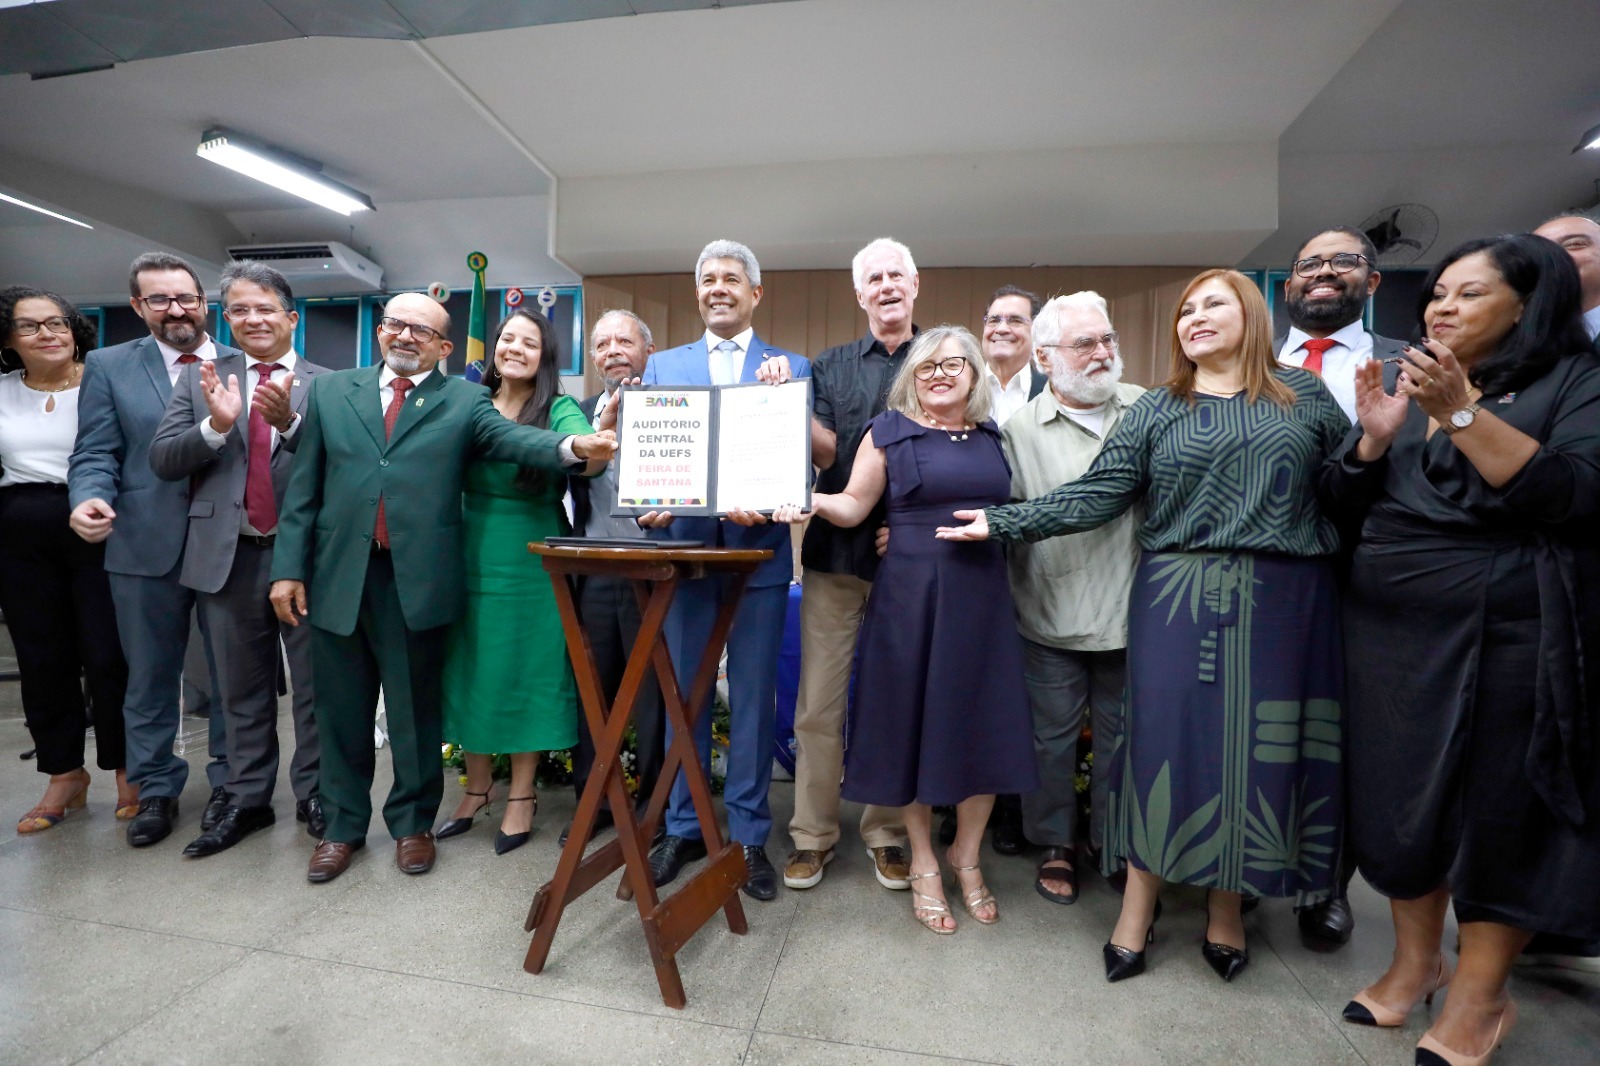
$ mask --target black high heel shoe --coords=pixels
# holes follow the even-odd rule
[[[1146,950],[1133,951],[1115,944],[1108,940],[1102,948],[1107,981],[1113,983],[1142,974],[1146,968]],[[1161,915],[1161,902],[1157,900],[1150,925],[1144,942],[1147,946],[1153,942],[1155,926]]]
[[[467,791],[465,795],[482,798],[483,802],[467,817],[450,819],[440,826],[434,833],[435,840],[440,840],[459,835],[466,832],[472,828],[476,816],[481,813],[490,813],[491,805],[488,798],[490,790],[486,790],[482,793]]]
[[[1228,945],[1210,941],[1208,935],[1202,943],[1202,955],[1211,968],[1226,982],[1231,982],[1248,964],[1249,958],[1248,948],[1236,948]],[[1209,933],[1209,891],[1207,902],[1208,908],[1207,931]]]
[[[497,832],[494,844],[495,855],[503,855],[524,845],[531,838],[531,827],[529,831],[509,835],[502,831]],[[538,807],[538,799],[535,795],[528,797],[511,797],[506,799],[506,804],[517,802],[532,802],[534,806],[529,818],[536,816]]]

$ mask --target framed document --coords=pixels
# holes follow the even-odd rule
[[[715,516],[736,509],[770,512],[786,502],[809,506],[811,477],[810,434],[811,384],[807,378],[778,385],[756,383],[721,386],[625,387],[619,392],[616,514],[639,514],[651,510],[666,510],[682,516]]]

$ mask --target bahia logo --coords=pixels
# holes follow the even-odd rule
[[[689,403],[688,398],[684,396],[645,396],[645,407],[687,407]]]

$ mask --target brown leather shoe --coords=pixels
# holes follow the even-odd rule
[[[835,853],[832,847],[822,850],[798,849],[789,854],[783,873],[784,884],[790,889],[803,890],[817,885],[823,878],[826,864],[832,861]]]
[[[364,845],[360,843],[352,844],[328,840],[322,840],[316,845],[308,867],[307,880],[313,883],[322,883],[333,880],[343,873],[351,863],[354,852]]]
[[[909,862],[906,858],[903,849],[897,846],[888,846],[868,849],[874,860],[874,872],[877,879],[883,887],[893,890],[903,890],[911,888]]]
[[[402,872],[414,875],[424,874],[431,870],[435,862],[436,852],[434,836],[430,830],[399,838],[396,843],[396,864]]]

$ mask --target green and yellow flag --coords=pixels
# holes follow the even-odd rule
[[[467,259],[467,264],[474,274],[473,286],[470,306],[464,377],[469,381],[478,382],[482,380],[485,367],[486,343],[486,318],[485,273],[488,261],[482,252],[472,252]]]

